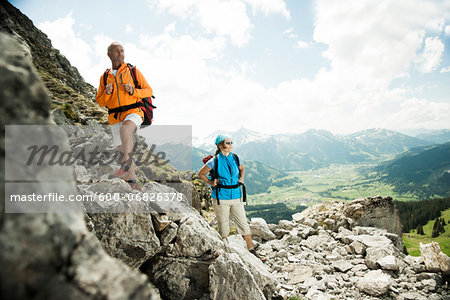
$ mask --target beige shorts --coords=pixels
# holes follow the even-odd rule
[[[111,125],[112,137],[113,140],[112,145],[115,146],[120,146],[122,143],[120,136],[120,129],[124,122],[128,120],[133,122],[136,126],[138,128],[139,128],[143,121],[142,117],[139,115],[135,113],[130,113],[132,114],[128,114],[122,122],[116,123]]]
[[[236,224],[238,233],[242,235],[247,235],[251,233],[250,228],[248,224],[243,204],[240,199],[224,200],[220,200],[220,205],[217,204],[217,200],[213,198],[213,208],[215,212],[219,227],[219,233],[223,238],[228,236],[230,231],[230,227],[229,223],[230,219],[230,212]]]

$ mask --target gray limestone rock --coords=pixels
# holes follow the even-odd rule
[[[343,260],[340,260],[333,262],[331,265],[333,268],[340,272],[344,272],[344,273],[353,268],[353,264],[347,261]]]
[[[248,251],[246,244],[243,238],[239,235],[235,235],[228,238],[227,251],[231,250],[231,252],[237,253],[244,264],[248,269],[252,275],[255,281],[258,286],[263,292],[267,298],[271,298],[272,295],[275,288],[276,284],[268,266],[265,264],[257,257]],[[262,250],[261,252],[259,246],[256,250],[257,254],[262,254]],[[276,242],[275,245],[276,248]]]
[[[293,222],[285,220],[280,220],[279,223],[279,227],[282,229],[290,231],[291,230],[295,227],[295,224]]]
[[[224,299],[225,300],[238,300],[242,299],[255,300],[259,300],[266,299],[263,293],[259,288],[253,276],[237,254],[228,254],[224,254],[219,256],[215,262],[210,265],[210,298],[214,300]]]
[[[355,200],[346,205],[344,212],[347,216],[353,218],[355,226],[374,227],[386,229],[389,232],[401,236],[402,234],[402,227],[397,209],[393,203],[391,197],[383,198],[377,195],[377,197]]]
[[[174,240],[177,234],[179,228],[177,224],[173,222],[171,222],[161,233],[161,239],[160,237],[161,244],[162,246],[166,246]]]
[[[159,288],[161,295],[167,299],[198,299],[204,295],[209,293],[209,272],[210,262],[197,259],[187,258],[158,257],[152,260],[152,265],[149,270],[152,280]]]
[[[265,220],[261,218],[252,218],[249,227],[250,225],[251,232],[254,237],[258,237],[266,241],[271,240],[276,238],[276,236],[269,228]]]
[[[303,214],[301,213],[294,213],[296,214],[292,215],[292,220],[297,223],[303,223],[305,218]]]
[[[205,219],[198,215],[194,214],[187,214],[180,222],[173,251],[166,254],[172,256],[198,258],[205,255],[209,255],[224,247],[224,244],[218,232],[208,225]]]
[[[137,214],[128,213],[124,214],[89,214],[91,220],[94,225],[94,230],[99,240],[108,254],[119,259],[131,267],[138,268],[146,261],[160,251],[160,242],[155,233],[153,226],[152,219],[150,214]]]
[[[378,260],[377,263],[383,270],[398,271],[399,269],[399,267],[397,263],[397,258],[393,255],[388,255]]]
[[[427,271],[424,263],[423,257],[416,257],[408,255],[407,255],[404,260],[411,268],[415,273],[419,273]]]
[[[361,255],[364,255],[365,253],[366,248],[365,245],[355,240],[349,245],[353,253]]]
[[[445,254],[441,250],[438,243],[434,242],[428,244],[424,244],[420,243],[421,254],[427,270],[434,272],[441,272],[445,274],[450,274],[450,258]]]
[[[371,271],[362,278],[358,280],[356,285],[358,289],[370,295],[375,296],[379,296],[383,295],[387,293],[392,283],[390,276],[385,274],[380,270]]]

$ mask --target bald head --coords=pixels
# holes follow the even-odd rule
[[[123,47],[120,43],[116,42],[113,42],[108,48],[108,52],[107,54],[110,59],[111,60],[113,69],[116,70],[119,68],[124,61],[124,51]]]
[[[123,45],[119,42],[114,42],[110,44],[107,49],[107,54],[111,54],[109,53],[113,50],[112,49],[118,46],[122,47],[123,49]]]

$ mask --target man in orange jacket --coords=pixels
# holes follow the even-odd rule
[[[112,68],[107,71],[106,86],[104,79],[104,73],[100,79],[100,83],[97,94],[96,100],[100,106],[105,106],[110,109],[135,103],[143,98],[152,96],[152,90],[140,71],[136,67],[136,77],[141,89],[135,88],[130,69],[124,61],[124,48],[120,43],[114,42],[108,48],[107,52],[112,64]],[[111,126],[113,141],[113,145],[117,146],[122,156],[121,165],[115,175],[129,182],[131,187],[140,189],[136,179],[134,164],[132,160],[133,140],[132,136],[138,127],[142,124],[144,115],[143,111],[139,107],[115,114],[109,114],[109,122]]]

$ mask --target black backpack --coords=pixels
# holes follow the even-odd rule
[[[143,122],[140,127],[143,128],[152,124],[153,114],[153,109],[157,108],[152,103],[152,101],[155,97],[152,95],[151,97],[147,97],[141,99],[135,103],[128,105],[121,106],[112,109],[108,109],[108,113],[110,114],[114,113],[114,118],[118,119],[118,114],[125,111],[135,108],[141,108],[144,113],[144,118]],[[131,74],[134,84],[135,88],[141,88],[137,80],[136,73],[136,67],[130,64],[127,64]],[[106,86],[107,79],[109,72],[109,68],[104,72],[103,79],[104,85]]]

